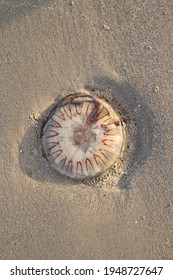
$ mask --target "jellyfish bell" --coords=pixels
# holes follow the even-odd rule
[[[76,94],[68,96],[58,103],[56,108],[49,117],[43,129],[42,138],[42,145],[44,154],[51,167],[66,176],[78,179],[85,179],[99,176],[107,170],[122,157],[126,141],[126,134],[125,125],[121,118],[106,101],[94,95],[83,93],[85,94]]]

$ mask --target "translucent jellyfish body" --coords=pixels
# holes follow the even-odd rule
[[[81,179],[85,179],[101,175],[103,173],[113,165],[117,160],[121,158],[126,140],[125,125],[121,119],[120,115],[114,111],[112,107],[104,100],[93,95],[87,94],[76,94],[68,96],[58,103],[56,109],[51,113],[47,122],[44,127],[42,135],[42,143],[44,154],[50,166],[62,174],[72,178]]]

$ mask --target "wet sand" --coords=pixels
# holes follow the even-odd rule
[[[173,172],[172,157],[173,90],[172,75],[173,63],[172,32],[173,6],[169,0],[155,1],[130,0],[116,1],[110,0],[90,1],[68,0],[55,1],[51,0],[45,1],[6,0],[0,2],[0,106],[1,110],[0,123],[0,140],[1,146],[0,169],[0,259],[173,259],[173,189],[172,176]],[[118,184],[113,172],[98,180],[87,182],[80,182],[69,179],[51,170],[42,155],[40,135],[42,126],[55,103],[61,96],[81,90],[86,89],[104,97],[112,103],[118,104],[126,119],[128,130],[128,149],[124,157],[124,169]]]

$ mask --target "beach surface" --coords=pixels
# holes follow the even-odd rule
[[[172,34],[173,2],[168,0],[115,0],[86,0],[82,1],[78,0],[41,0],[6,0],[0,2],[0,147],[1,154],[0,161],[0,259],[173,259],[173,106],[173,38]],[[102,178],[84,182],[68,179],[51,169],[42,154],[40,134],[42,127],[52,108],[60,97],[82,90],[88,90],[120,106],[126,121],[128,133],[127,144],[128,148],[124,155],[124,168],[118,182],[112,173]]]

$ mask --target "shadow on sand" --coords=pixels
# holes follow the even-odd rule
[[[115,81],[103,76],[104,77],[95,77],[92,86],[89,85],[85,88],[93,91],[97,90],[101,93],[103,93],[106,98],[106,91],[110,94],[117,108],[119,108],[125,119],[127,126],[127,138],[128,136],[127,146],[128,148],[125,157],[127,168],[126,172],[122,176],[119,181],[118,186],[121,189],[129,189],[131,181],[135,174],[139,172],[144,164],[148,159],[152,152],[154,144],[154,130],[156,121],[153,112],[151,111],[140,93],[138,92],[127,82],[120,84]]]
[[[45,6],[54,1],[52,0],[9,0],[0,0],[0,27],[4,27],[12,22],[17,19],[23,17],[27,14],[28,14],[42,6]]]

